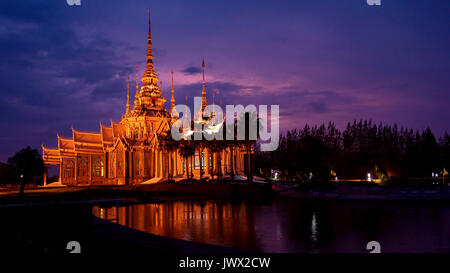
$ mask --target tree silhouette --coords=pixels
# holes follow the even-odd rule
[[[21,186],[20,189],[20,194],[22,195],[24,190],[25,184],[30,182],[34,184],[41,181],[45,169],[43,161],[39,153],[36,149],[32,149],[31,147],[27,146],[26,148],[22,149],[13,156],[8,159],[8,164],[14,169],[15,175],[15,181],[19,181]]]
[[[264,152],[256,151],[255,160],[255,166],[262,175],[270,176],[270,169],[280,169],[287,180],[306,181],[310,180],[321,181],[331,179],[330,171],[336,172],[340,178],[365,179],[368,172],[384,181],[394,178],[404,179],[430,177],[432,172],[436,173],[441,172],[444,167],[450,169],[450,136],[446,134],[437,142],[435,137],[429,127],[421,132],[406,128],[400,128],[396,125],[375,124],[368,120],[356,120],[348,123],[343,131],[338,130],[333,123],[324,124],[317,126],[306,125],[301,129],[290,130],[280,137],[279,149],[272,152]]]

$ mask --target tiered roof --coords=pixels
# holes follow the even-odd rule
[[[49,148],[42,146],[43,152],[43,157],[45,164],[59,164],[62,157],[75,157],[77,153],[102,154],[109,148],[114,146],[120,138],[123,138],[125,131],[124,125],[112,122],[110,127],[100,124],[100,132],[98,133],[78,131],[79,130],[72,129],[72,138],[66,138],[58,136],[58,148]],[[125,139],[125,143],[129,148],[129,146]]]

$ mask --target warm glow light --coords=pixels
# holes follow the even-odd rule
[[[223,122],[220,122],[222,123],[213,126],[209,126],[211,127],[205,129],[205,132],[209,134],[216,133],[218,133],[221,128],[223,124]]]

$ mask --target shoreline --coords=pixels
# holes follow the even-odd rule
[[[306,192],[301,192],[293,190],[287,190],[289,191],[278,192],[278,196],[281,198],[293,199],[316,200],[341,200],[364,201],[406,201],[404,202],[413,201],[443,201],[450,202],[450,193],[433,192],[427,193],[386,193],[372,194],[368,193],[364,194],[339,193],[335,192],[318,191]]]
[[[366,187],[362,186],[342,186],[334,190],[319,190],[301,191],[293,187],[281,190],[277,190],[269,184],[261,184],[257,183],[249,184],[240,182],[224,183],[202,183],[188,182],[172,183],[163,182],[163,183],[138,185],[63,187],[27,189],[23,196],[19,196],[18,191],[0,192],[0,207],[22,204],[28,204],[72,202],[81,201],[117,200],[130,201],[136,203],[148,203],[159,200],[172,201],[202,200],[213,199],[238,199],[251,197],[274,198],[290,198],[310,200],[333,200],[378,201],[450,201],[450,188],[444,187],[432,190],[421,188],[399,188],[395,189]]]

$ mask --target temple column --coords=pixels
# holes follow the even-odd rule
[[[149,178],[152,178],[152,166],[153,162],[152,161],[152,156],[153,152],[151,149],[148,153],[148,174]]]
[[[163,170],[163,156],[162,151],[159,151],[159,163],[160,163],[159,165],[160,177],[164,177]]]
[[[181,155],[180,156],[179,152],[177,152],[177,157],[178,171],[178,175],[182,175],[183,173],[183,161]]]
[[[223,149],[221,152],[221,164],[222,162],[221,167],[222,171],[221,172],[223,176],[225,173],[225,167],[226,163],[225,156],[225,152]]]
[[[210,172],[208,168],[209,159],[208,157],[208,153],[207,149],[205,150],[202,149],[201,153],[200,151],[200,156],[202,156],[202,162],[203,166],[202,166],[204,174],[204,175],[208,175]],[[203,155],[204,153],[204,157]]]
[[[74,182],[72,182],[76,185],[78,184],[77,180],[78,182],[78,157],[76,154],[75,158],[74,171]]]
[[[59,183],[63,184],[62,183],[62,172],[63,164],[62,159],[61,159],[59,167]]]
[[[157,150],[156,149],[154,154],[155,158],[155,166],[154,164],[155,170],[154,169],[155,174],[155,177],[159,177],[160,176],[159,167],[159,151]]]
[[[211,171],[213,174],[217,174],[217,154],[215,153],[211,153],[211,157],[212,163]]]
[[[178,165],[177,156],[177,152],[178,151],[174,150],[172,155],[173,165],[173,175],[174,177],[178,175]]]
[[[88,169],[89,177],[88,184],[91,185],[92,183],[92,157],[93,156],[89,155],[89,164]]]
[[[43,181],[43,185],[46,186],[47,184],[47,175],[48,177],[47,173],[48,167],[47,165],[44,165]]]
[[[156,177],[156,169],[155,167],[156,163],[155,150],[152,150],[151,157],[151,173],[152,177]]]
[[[159,151],[157,150],[155,150],[155,177],[160,177],[160,170],[159,166],[160,164]]]

